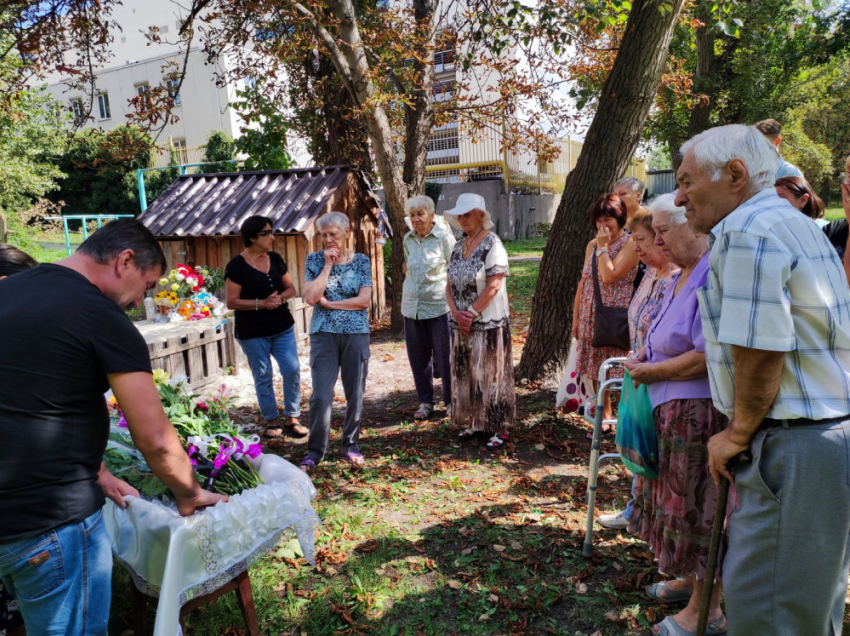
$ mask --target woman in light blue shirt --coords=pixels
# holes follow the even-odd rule
[[[341,457],[353,465],[362,465],[364,460],[359,448],[363,397],[370,354],[370,332],[367,310],[371,302],[372,273],[369,257],[350,248],[350,230],[348,216],[339,212],[331,212],[319,218],[315,224],[322,237],[324,251],[310,254],[305,263],[305,280],[302,292],[303,298],[313,309],[310,332],[310,362],[313,390],[309,404],[309,425],[308,453],[298,467],[307,472],[324,458],[330,434],[334,389],[337,378],[341,375],[347,405],[342,437]]]
[[[436,219],[434,203],[430,197],[421,195],[410,198],[405,205],[406,221],[411,230],[403,239],[406,270],[402,300],[406,347],[420,405],[414,415],[415,420],[426,420],[432,413],[435,403],[433,378],[442,377],[444,401],[449,412],[451,408],[451,389],[449,309],[445,294],[448,263],[456,241],[450,231]]]

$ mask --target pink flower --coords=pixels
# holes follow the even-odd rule
[[[193,456],[198,450],[198,448],[193,444],[187,448],[187,452],[190,459],[191,465],[196,466],[197,464],[197,460],[193,458]]]
[[[204,412],[208,412],[209,408],[207,404],[203,402],[197,402],[196,407],[199,411]]]

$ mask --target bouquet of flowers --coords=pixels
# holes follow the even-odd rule
[[[170,377],[164,370],[155,370],[154,380],[165,411],[176,430],[195,470],[196,477],[205,489],[225,495],[232,495],[260,485],[263,481],[249,460],[258,458],[262,451],[258,435],[244,436],[240,428],[228,416],[233,397],[224,384],[204,400],[200,400],[201,395],[188,392],[185,375]],[[126,430],[126,420],[113,396],[109,402],[116,424],[113,428],[104,460],[109,470],[148,496],[171,498],[168,489],[150,471]]]
[[[168,288],[177,293],[179,297],[185,298],[198,291],[204,286],[204,275],[209,275],[209,270],[200,266],[197,270],[189,266],[182,264],[178,264],[175,269],[172,269],[167,277],[163,278],[159,281],[162,286]]]
[[[155,296],[155,301],[160,310],[158,321],[169,322],[200,320],[213,316],[222,316],[227,310],[223,303],[215,297],[205,285],[208,281],[215,287],[219,287],[224,275],[218,270],[211,271],[203,267],[194,268],[179,263],[168,275],[158,281],[165,289]]]

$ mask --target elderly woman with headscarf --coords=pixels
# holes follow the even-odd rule
[[[646,337],[646,345],[636,361],[625,362],[634,382],[647,384],[659,442],[658,479],[650,481],[639,477],[636,484],[636,501],[629,528],[648,542],[659,564],[659,572],[681,580],[652,584],[646,591],[652,598],[665,602],[690,599],[685,609],[654,627],[659,636],[677,636],[695,631],[699,612],[703,581],[715,572],[706,572],[706,563],[717,502],[717,488],[709,472],[707,443],[712,436],[726,428],[729,420],[713,405],[705,358],[705,345],[696,291],[704,286],[709,268],[709,244],[707,235],[694,233],[684,216],[685,209],[674,206],[673,195],[665,195],[653,204],[653,226],[656,231],[656,242],[669,262],[681,268],[666,293],[661,308]],[[726,634],[726,622],[719,604],[720,585],[716,585],[711,602],[707,635]]]
[[[313,309],[310,331],[310,362],[313,391],[309,404],[309,434],[307,455],[298,466],[307,473],[325,457],[330,434],[335,382],[340,375],[347,404],[342,436],[341,456],[355,467],[365,463],[359,447],[363,401],[370,354],[370,331],[367,311],[371,302],[372,276],[370,258],[364,254],[355,252],[350,245],[350,227],[348,217],[342,212],[331,212],[319,218],[316,223],[325,251],[311,253],[306,259],[303,298]]]
[[[447,269],[452,250],[456,242],[451,232],[435,221],[435,205],[429,196],[411,197],[405,204],[407,222],[411,230],[403,239],[406,273],[403,287],[402,306],[406,347],[419,403],[413,419],[420,420],[428,419],[434,408],[434,364],[443,383],[443,397],[448,411],[451,412],[451,396],[449,307],[446,300]]]
[[[515,422],[515,394],[508,297],[505,287],[505,278],[509,273],[507,253],[498,236],[489,230],[494,226],[482,195],[464,193],[459,196],[454,208],[445,212],[447,221],[466,235],[454,246],[448,269],[447,299],[451,312],[452,340],[452,423],[464,427],[458,438],[466,441],[485,432],[493,435],[486,445],[489,450],[499,450],[509,441],[509,429]]]

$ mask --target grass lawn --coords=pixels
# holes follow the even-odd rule
[[[511,310],[511,315],[514,331],[523,330],[530,320],[531,304],[536,284],[540,266],[540,261],[515,261],[510,263],[510,274],[507,278],[507,288]]]
[[[517,435],[513,452],[499,460],[476,445],[458,445],[445,420],[416,425],[406,418],[365,429],[361,445],[369,463],[355,472],[332,460],[318,467],[312,478],[320,493],[314,505],[322,521],[316,542],[318,567],[313,568],[293,554],[289,536],[250,569],[262,634],[378,634],[382,635],[515,634],[589,635],[602,628],[605,635],[626,634],[649,624],[655,612],[639,590],[654,577],[650,558],[644,545],[614,531],[599,532],[597,557],[586,561],[581,554],[586,443],[583,430],[566,418],[552,414],[534,416],[536,426]],[[235,598],[233,594],[189,616],[190,634],[201,636],[245,633]],[[112,633],[122,634],[133,621],[127,591],[129,580],[120,567],[115,569]],[[619,484],[617,490],[601,486],[603,500],[615,494],[621,507],[630,481],[622,468],[609,468],[602,482]],[[545,412],[541,396],[522,394],[525,407]],[[330,445],[339,444],[336,429]]]
[[[528,239],[523,239],[512,241],[505,241],[504,244],[509,257],[541,257],[546,244],[547,237],[536,237]]]
[[[66,257],[67,253],[64,247],[64,236],[63,232],[47,234],[37,227],[29,227],[23,224],[12,214],[7,219],[10,232],[8,242],[12,245],[24,251],[39,262],[54,262]],[[45,247],[41,243],[48,243],[62,246],[61,250]],[[74,243],[74,235],[72,235],[72,243]]]
[[[842,208],[840,207],[826,208],[824,218],[831,221],[832,220],[841,219],[845,218],[845,216]]]

